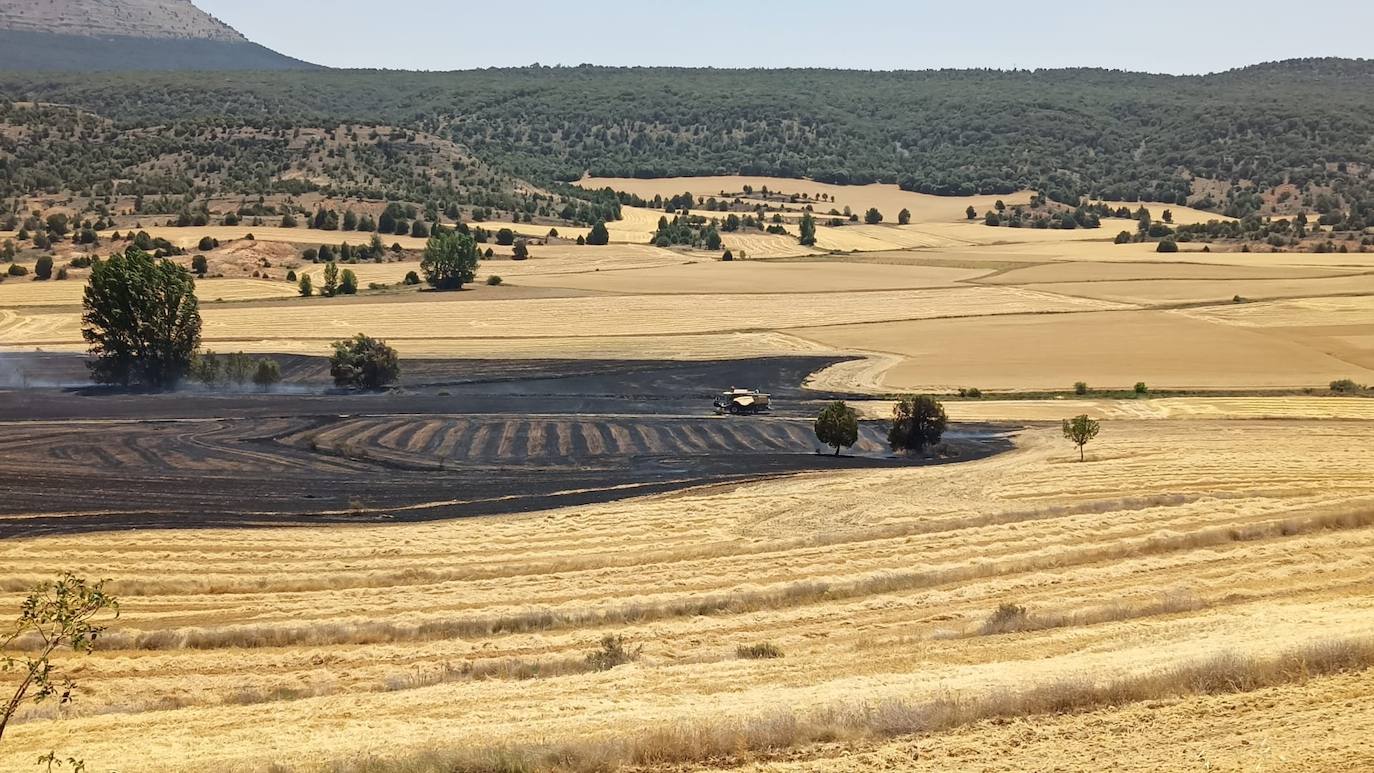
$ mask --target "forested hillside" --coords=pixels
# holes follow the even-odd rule
[[[895,182],[909,189],[938,194],[1000,193],[1030,187],[1059,200],[1093,199],[1174,201],[1239,215],[1287,205],[1310,208],[1319,196],[1333,206],[1351,206],[1367,196],[1374,153],[1374,62],[1304,59],[1201,77],[1158,76],[1098,70],[875,72],[807,70],[734,71],[661,69],[533,68],[431,74],[342,71],[233,74],[0,75],[3,99],[73,105],[108,123],[102,142],[86,142],[57,127],[30,126],[44,142],[19,142],[11,129],[0,142],[0,195],[15,196],[41,189],[97,187],[113,176],[150,184],[148,170],[173,153],[208,161],[268,157],[261,174],[226,177],[224,184],[248,194],[301,182],[282,179],[283,131],[383,125],[450,139],[501,174],[545,184],[593,175],[641,177],[733,173],[802,177],[838,183]],[[392,192],[409,185],[395,179],[380,186]]]

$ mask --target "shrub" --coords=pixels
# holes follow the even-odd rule
[[[757,644],[747,645],[740,645],[736,650],[737,657],[743,659],[776,659],[784,657],[783,651],[773,643],[769,642],[762,642]]]
[[[898,401],[893,412],[893,424],[889,433],[889,442],[894,452],[911,452],[924,453],[926,449],[939,443],[947,427],[947,415],[942,405],[930,396],[911,396]]]
[[[405,276],[403,283],[408,286],[412,286],[420,284],[421,281],[416,271],[409,271]]]
[[[1149,390],[1147,384],[1144,382],[1137,382],[1134,387],[1134,392],[1138,395],[1143,395],[1148,394]]]
[[[288,270],[285,279],[290,282],[296,282],[298,279],[296,272],[293,270]]]
[[[1166,239],[1158,243],[1157,252],[1160,253],[1175,253],[1179,252],[1179,248],[1177,242],[1173,240]]]
[[[1368,387],[1358,383],[1351,379],[1343,379],[1330,382],[1330,391],[1341,394],[1364,392]]]
[[[332,376],[337,386],[367,389],[377,389],[396,382],[400,373],[399,359],[395,350],[382,341],[359,333],[355,338],[336,341],[333,345],[333,353],[330,359]]]
[[[1074,388],[1074,394],[1081,396],[1086,395],[1089,390],[1088,383],[1081,381],[1075,383]]]
[[[490,275],[486,280],[486,284],[489,286],[499,286],[503,284],[503,280],[500,276],[496,275]]]
[[[721,260],[725,262],[730,262],[734,261],[734,256],[732,252],[727,249],[722,256]]]
[[[262,359],[257,362],[256,368],[252,379],[254,384],[266,391],[281,381],[280,365],[274,360],[268,359]]]
[[[24,276],[30,273],[26,267],[16,263],[11,263],[7,270],[7,275],[15,277]]]
[[[624,664],[638,660],[642,651],[642,646],[632,649],[627,648],[627,640],[622,636],[608,634],[602,638],[599,648],[586,656],[586,662],[593,671],[607,671]]]
[[[1029,614],[1026,608],[1009,602],[1004,602],[989,616],[979,629],[980,634],[985,635],[1011,632],[1024,629],[1029,621]]]
[[[199,277],[204,277],[208,270],[208,262],[204,255],[196,255],[192,258],[191,265],[192,269]]]
[[[203,236],[198,243],[198,249],[203,252],[212,250],[218,247],[218,242],[210,236]]]
[[[960,389],[959,393],[961,397],[973,399],[980,399],[983,395],[980,388],[970,388]]]

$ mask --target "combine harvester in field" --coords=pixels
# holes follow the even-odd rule
[[[742,415],[753,415],[771,410],[771,395],[755,390],[733,388],[718,395],[714,402],[715,412],[719,414]]]

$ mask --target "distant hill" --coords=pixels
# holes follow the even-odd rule
[[[0,0],[0,69],[26,71],[237,70],[281,70],[314,68],[309,64],[278,53],[247,40],[238,31],[184,0]]]

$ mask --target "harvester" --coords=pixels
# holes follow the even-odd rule
[[[771,395],[755,390],[733,388],[718,395],[714,402],[715,412],[719,414],[742,415],[752,415],[770,410],[771,402]]]

